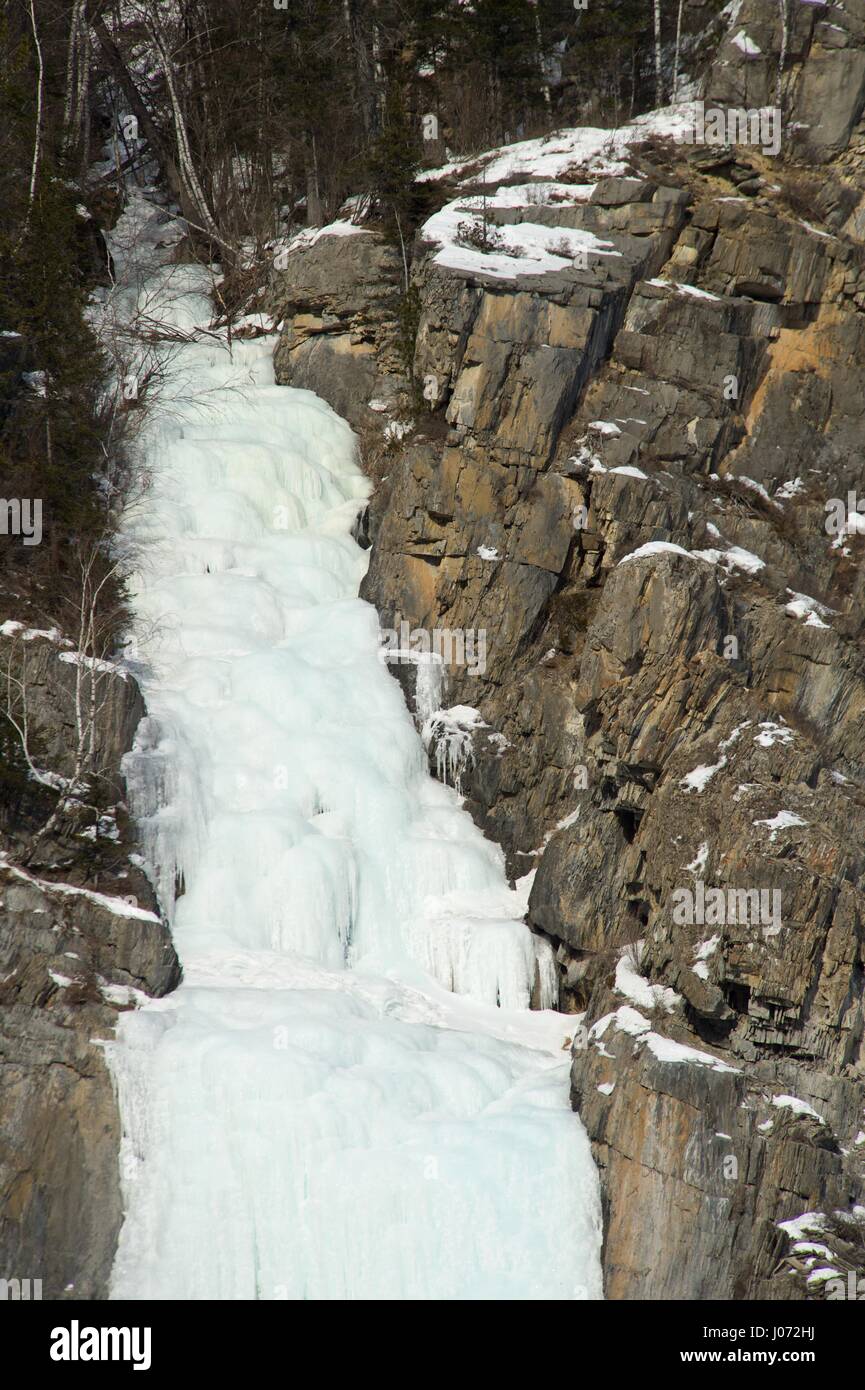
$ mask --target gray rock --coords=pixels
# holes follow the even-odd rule
[[[825,501],[863,487],[861,231],[808,227],[770,187],[758,203],[731,195],[754,178],[752,161],[680,159],[640,184],[641,201],[619,202],[622,184],[588,208],[542,211],[613,238],[624,253],[615,272],[508,285],[445,272],[422,257],[414,272],[422,303],[416,370],[435,373],[451,432],[445,444],[407,447],[389,471],[364,590],[386,621],[486,632],[485,670],[451,664],[444,702],[475,705],[484,719],[460,783],[477,822],[503,845],[514,877],[536,867],[528,922],[553,942],[561,970],[561,1007],[586,1016],[574,1035],[573,1095],[593,1142],[608,1206],[605,1263],[608,1297],[806,1298],[809,1258],[778,1223],[819,1210],[841,1269],[855,1267],[855,1206],[865,1195],[863,1008],[865,863],[849,826],[859,821],[864,785],[861,539],[827,534]],[[678,921],[673,910],[699,881],[724,921]],[[616,991],[622,956],[638,964],[649,1008]],[[811,16],[793,16],[791,63],[811,63]],[[776,23],[755,0],[740,26],[762,45]],[[667,202],[677,221],[654,227],[636,259],[634,231]],[[770,60],[740,89],[756,105],[774,77]],[[829,167],[825,187],[846,176]],[[654,541],[645,557],[620,563]]]
[[[399,254],[371,232],[362,229],[348,236],[322,235],[310,244],[290,251],[285,270],[274,269],[267,301],[268,310],[285,325],[273,360],[277,382],[313,390],[355,425],[373,424],[377,418],[368,403],[382,396],[386,402],[407,384],[403,378],[397,389],[392,378],[406,371],[400,348],[399,306],[403,288],[403,269]]]
[[[95,738],[97,776],[92,783],[94,799],[105,808],[104,830],[70,816],[57,831],[39,840],[34,808],[16,824],[7,824],[0,864],[0,1268],[5,1278],[41,1279],[43,1299],[104,1298],[122,1216],[119,1186],[120,1119],[101,1044],[112,1039],[118,1011],[133,1006],[138,992],[161,996],[176,986],[181,971],[149,883],[130,855],[136,847],[121,800],[120,762],[145,706],[132,675],[108,672],[101,675]],[[25,642],[3,639],[4,662],[27,681],[30,730],[42,766],[62,775],[70,773],[76,666],[60,659],[64,645],[40,638]],[[51,808],[39,800],[37,807],[43,820]]]

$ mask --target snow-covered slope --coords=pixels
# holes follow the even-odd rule
[[[270,339],[227,340],[201,331],[210,319],[206,273],[193,266],[161,266],[153,210],[138,198],[118,225],[112,248],[128,288],[113,297],[123,316],[145,298],[150,317],[175,325],[190,341],[165,347],[165,381],[140,445],[150,486],[127,517],[126,537],[135,551],[135,650],[149,710],[127,768],[131,804],[163,903],[169,908],[186,979],[176,994],[125,1015],[109,1053],[124,1124],[123,1173],[126,1213],[111,1287],[115,1298],[599,1298],[599,1187],[584,1131],[568,1105],[567,1017],[527,1010],[532,990],[553,998],[553,962],[520,921],[522,903],[505,883],[499,851],[476,830],[454,793],[428,778],[422,746],[396,685],[379,659],[377,615],[356,596],[366,560],[349,533],[366,485],[356,468],[351,430],[314,395],[273,385]]]

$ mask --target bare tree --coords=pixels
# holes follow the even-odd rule
[[[661,27],[661,15],[660,0],[653,0],[654,40],[655,80],[655,107],[660,107],[663,102]]]
[[[37,97],[33,153],[31,165],[27,210],[16,248],[21,246],[28,235],[39,173],[42,149],[45,72],[42,48],[37,25],[34,0],[29,0],[29,12],[37,62]]]
[[[550,87],[546,69],[545,54],[539,13],[537,4],[537,0],[529,0],[534,8],[534,19],[537,47],[538,68],[548,121],[551,121],[552,101]]]
[[[233,261],[235,249],[222,235],[204,192],[191,151],[187,123],[179,91],[175,59],[166,35],[165,13],[156,8],[152,9],[149,0],[132,11],[146,30],[156,53],[163,64],[175,138],[176,154],[145,103],[120,49],[100,13],[94,13],[91,23],[107,63],[125,97],[154,156],[160,164],[170,189],[183,211],[189,226],[222,247],[228,259]]]
[[[681,43],[681,32],[684,0],[679,0],[677,14],[675,49],[673,79],[672,100],[674,104],[678,100],[679,70]]]
[[[90,35],[87,17],[87,0],[74,0],[70,18],[67,52],[66,73],[63,114],[63,145],[68,154],[81,147],[82,163],[86,162],[87,152],[87,114],[90,65]]]
[[[776,84],[776,105],[780,110],[782,103],[782,82],[789,38],[789,14],[787,0],[779,0],[781,20],[781,37],[779,59]]]
[[[138,90],[120,51],[101,14],[95,13],[91,19],[91,24],[107,64],[139,125],[142,135],[147,141],[153,156],[161,167],[171,193],[182,205],[184,198],[184,187],[167,141],[163,136]]]
[[[151,40],[162,62],[171,107],[180,172],[189,195],[208,235],[219,244],[225,245],[213,214],[210,208],[193,159],[186,120],[180,96],[174,58],[164,37],[164,22],[148,13],[146,23]]]
[[[81,810],[99,813],[93,803],[98,781],[109,770],[101,765],[98,737],[101,716],[109,699],[112,681],[122,677],[119,667],[109,659],[115,638],[115,615],[106,609],[102,597],[111,588],[118,571],[118,564],[106,566],[101,545],[96,545],[78,555],[76,592],[70,603],[65,627],[73,633],[71,639],[53,635],[48,639],[58,643],[57,659],[72,666],[73,677],[69,697],[72,707],[72,744],[65,772],[41,768],[36,760],[32,714],[33,684],[28,653],[29,640],[27,633],[11,643],[4,676],[3,713],[15,733],[31,779],[58,797],[51,813],[32,838],[34,844],[61,827],[68,815]]]

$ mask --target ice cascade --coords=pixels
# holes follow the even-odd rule
[[[121,1015],[115,1041],[106,1045],[121,1109],[124,1218],[111,1284],[114,1299],[600,1298],[598,1181],[584,1129],[568,1105],[568,1019],[549,1010],[556,978],[551,953],[523,924],[525,901],[506,884],[500,851],[478,832],[454,792],[429,777],[423,747],[398,687],[380,658],[376,613],[356,596],[367,558],[350,534],[366,492],[349,427],[312,393],[274,385],[271,336],[232,337],[210,328],[209,276],[201,267],[165,264],[158,245],[163,221],[140,195],[132,200],[111,239],[118,280],[111,309],[173,326],[176,340],[161,347],[163,380],[137,446],[147,486],[127,511],[124,537],[133,559],[134,634],[127,657],[141,680],[148,710],[126,762],[129,803],[185,972],[175,993]]]

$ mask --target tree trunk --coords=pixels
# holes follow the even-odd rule
[[[674,65],[672,99],[673,104],[678,100],[679,69],[683,7],[684,0],[679,0],[678,7],[676,33]]]
[[[538,61],[539,70],[547,116],[547,123],[549,128],[551,122],[552,105],[550,88],[545,69],[542,35],[539,12],[535,8],[535,25]]]
[[[663,103],[662,64],[661,31],[661,17],[660,0],[653,0],[654,33],[655,71],[655,107],[660,107]]]
[[[319,185],[314,132],[307,135],[307,141],[304,151],[307,214],[306,219],[308,226],[321,226],[324,222],[322,204]]]
[[[17,246],[21,245],[28,236],[33,205],[35,199],[41,155],[44,95],[44,65],[34,6],[34,0],[30,0],[29,11],[37,61],[38,76],[37,93],[36,121],[27,210],[24,222]]]
[[[780,110],[782,103],[782,80],[788,44],[788,34],[789,28],[787,0],[779,0],[781,19],[781,39],[778,70],[776,86],[776,105]]]

